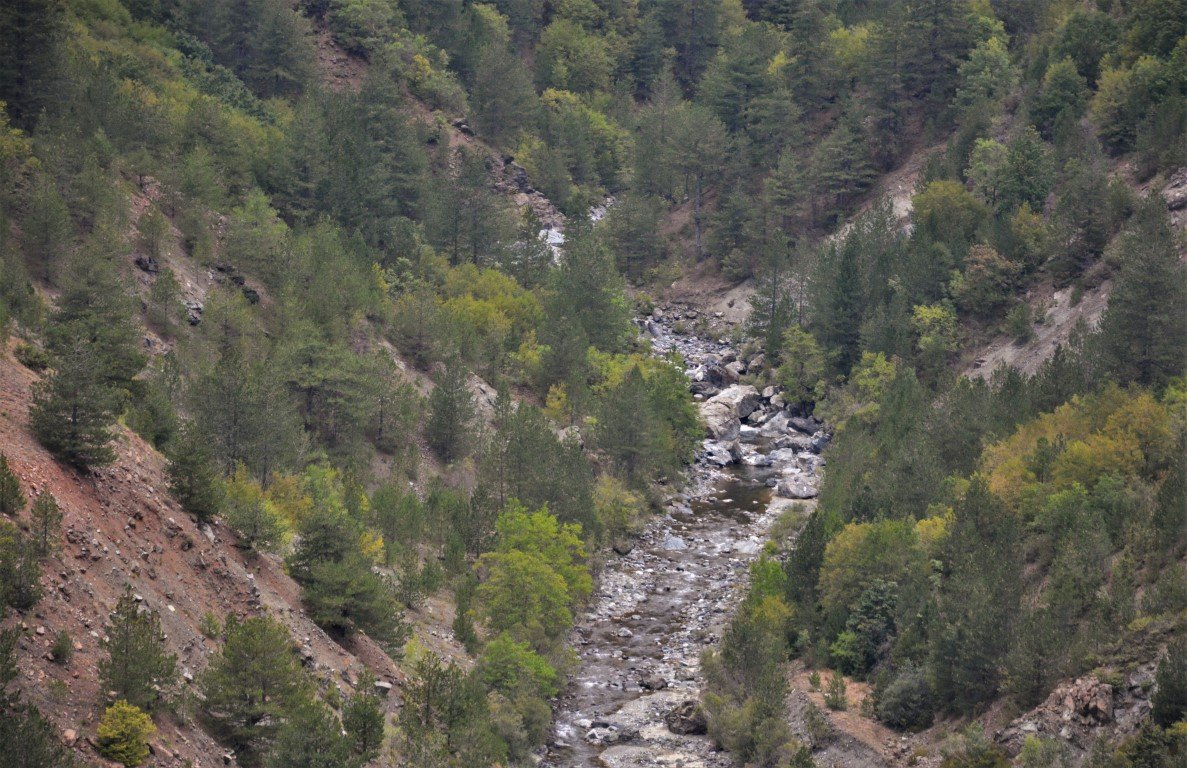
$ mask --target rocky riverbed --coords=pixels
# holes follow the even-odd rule
[[[737,351],[724,341],[679,334],[673,330],[675,318],[659,311],[643,323],[657,354],[679,351],[709,431],[688,483],[647,526],[630,550],[610,555],[586,614],[580,617],[572,639],[579,661],[570,685],[555,709],[555,735],[542,764],[554,768],[641,768],[645,767],[724,768],[733,764],[728,755],[714,750],[694,705],[702,685],[699,655],[716,641],[746,585],[749,565],[761,550],[771,524],[795,499],[813,499],[822,462],[818,454],[828,440],[819,423],[791,417],[775,390],[760,391],[737,382],[756,361],[739,361]]]

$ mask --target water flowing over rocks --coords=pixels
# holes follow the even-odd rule
[[[716,750],[705,734],[706,723],[697,703],[702,683],[700,653],[715,644],[746,586],[749,565],[762,549],[770,524],[797,499],[813,498],[823,461],[817,454],[827,437],[816,422],[810,435],[798,430],[773,387],[763,391],[735,381],[748,367],[727,343],[673,332],[672,319],[659,312],[642,322],[657,354],[681,353],[693,393],[700,393],[707,434],[685,489],[673,496],[634,542],[610,552],[596,591],[572,635],[579,662],[570,686],[555,706],[555,733],[541,764],[553,768],[654,768],[662,765],[689,768],[725,768],[733,764],[729,755]]]

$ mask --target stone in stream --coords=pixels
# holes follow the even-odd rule
[[[735,418],[744,419],[758,408],[762,401],[761,393],[752,385],[733,385],[714,396],[710,402],[718,402],[729,406]]]
[[[706,440],[704,443],[704,460],[708,463],[723,467],[734,463],[736,459],[730,444],[723,442]]]
[[[818,494],[817,488],[806,477],[789,477],[779,481],[776,492],[779,496],[790,499],[801,500],[816,498]]]
[[[806,434],[812,435],[819,431],[823,426],[822,422],[814,417],[797,417],[789,418],[790,425],[797,430]]]
[[[774,437],[783,435],[788,430],[788,415],[781,411],[776,413],[765,421],[760,430],[760,434],[766,437]]]
[[[728,442],[738,438],[740,431],[740,422],[734,411],[729,405],[716,401],[719,395],[699,405],[701,417],[705,424],[708,436],[715,440]]]

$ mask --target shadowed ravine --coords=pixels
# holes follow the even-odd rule
[[[819,463],[788,450],[777,450],[777,438],[751,427],[742,427],[739,445],[742,461],[723,468],[711,463],[704,451],[694,467],[692,481],[652,519],[627,555],[610,554],[587,612],[580,617],[572,639],[579,661],[569,687],[555,707],[555,733],[543,765],[559,768],[673,766],[691,768],[732,765],[728,755],[715,751],[707,736],[674,734],[665,724],[665,715],[682,702],[698,698],[702,680],[698,656],[715,643],[746,585],[749,565],[761,550],[771,524],[792,501],[774,497],[773,487],[784,472],[800,472],[805,458],[813,468]],[[690,371],[729,349],[721,343],[675,335],[652,320],[647,325],[657,353],[680,350]]]

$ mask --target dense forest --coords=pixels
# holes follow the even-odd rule
[[[156,616],[128,593],[96,625],[104,628],[97,752],[129,767],[146,761],[155,721],[192,720],[245,766],[523,765],[551,735],[551,702],[575,662],[566,640],[607,550],[634,534],[699,453],[704,430],[680,360],[655,357],[634,322],[677,277],[706,272],[753,287],[748,322],[728,332],[753,358],[745,381],[779,387],[792,415],[821,417],[833,433],[820,497],[797,536],[776,543],[751,567],[751,588],[718,646],[706,649],[708,733],[746,766],[812,765],[811,748],[787,731],[785,666],[794,659],[830,676],[843,704],[845,678],[871,684],[869,717],[903,732],[974,718],[1002,701],[1021,712],[1043,701],[1060,680],[1162,658],[1151,720],[1130,738],[1092,753],[1094,767],[1176,766],[1187,751],[1187,278],[1181,207],[1161,191],[1187,164],[1187,1],[1159,0],[8,0],[0,10],[0,331],[4,357],[35,376],[25,430],[80,478],[113,463],[133,432],[168,459],[168,491],[196,520],[226,523],[244,552],[281,557],[310,619],[342,644],[360,633],[376,641],[408,673],[399,715],[389,719],[367,684],[345,698],[310,676],[275,616],[209,616],[202,630],[219,648],[185,697],[172,695],[181,673]],[[0,594],[10,629],[0,635],[0,766],[65,766],[77,759],[18,687],[19,622],[43,598],[42,563],[61,533],[55,496],[20,482],[0,453]],[[1048,321],[1040,295],[1107,296],[1100,322],[1082,325],[1031,375],[1005,366],[984,377],[964,375],[976,351],[997,337],[1025,346]],[[406,612],[442,595],[455,607],[452,633],[468,656],[446,660],[410,641]],[[945,767],[1008,765],[1000,748],[968,730]],[[919,167],[905,215],[879,183],[908,163]],[[1018,759],[1028,766],[1064,765],[1058,746],[1033,739]],[[73,641],[63,634],[54,657],[68,660]]]

